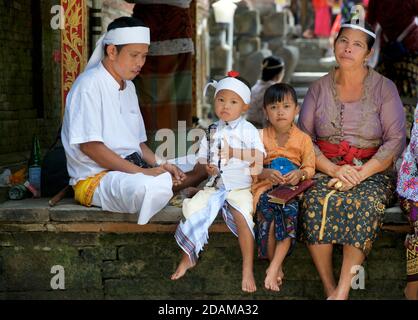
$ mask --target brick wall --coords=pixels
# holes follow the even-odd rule
[[[262,287],[268,262],[255,259],[254,269],[258,290],[253,295],[241,292],[241,256],[238,242],[222,220],[216,220],[210,229],[209,242],[200,256],[199,264],[179,280],[172,282],[169,278],[180,259],[180,250],[174,239],[174,232],[181,215],[181,208],[167,206],[146,225],[136,225],[137,215],[104,212],[97,208],[87,208],[77,205],[69,198],[53,208],[49,208],[45,199],[28,199],[20,202],[10,201],[0,205],[0,299],[183,299],[324,299],[321,282],[307,249],[302,243],[298,243],[290,257],[286,258],[284,267],[285,281],[279,294],[267,291]],[[389,224],[385,224],[384,229],[379,235],[371,253],[364,263],[365,277],[365,288],[351,291],[351,299],[402,299],[406,275],[404,239],[404,233],[390,231]],[[53,290],[50,284],[52,276],[51,268],[56,265],[63,266],[65,273],[65,290]],[[334,250],[335,275],[337,279],[342,260],[341,247]]]
[[[60,66],[58,61],[54,61],[54,53],[59,50],[60,42],[60,30],[51,30],[50,23],[51,15],[50,11],[52,5],[59,4],[60,0],[41,0],[40,19],[42,26],[42,61],[38,61],[42,66],[44,88],[43,92],[33,92],[33,78],[34,74],[32,64],[34,45],[32,30],[31,2],[24,0],[0,1],[0,167],[21,162],[27,159],[31,145],[33,134],[40,136],[41,148],[47,148],[55,137],[60,119]],[[42,94],[44,103],[42,116],[38,116],[37,106],[34,105],[33,98],[34,94],[38,95]]]

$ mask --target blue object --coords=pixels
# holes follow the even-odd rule
[[[268,166],[268,168],[278,170],[283,175],[288,173],[298,168],[296,165],[286,158],[282,157],[280,157],[271,161],[271,162]]]

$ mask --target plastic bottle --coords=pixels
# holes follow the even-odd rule
[[[38,137],[35,135],[33,139],[33,142],[31,156],[28,163],[29,171],[28,169],[29,182],[38,192],[39,195],[41,188],[41,153],[39,141]]]

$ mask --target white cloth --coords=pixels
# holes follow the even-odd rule
[[[215,89],[214,97],[217,93],[222,90],[230,90],[236,93],[237,94],[241,97],[245,104],[249,104],[251,99],[251,91],[249,87],[243,82],[238,79],[231,77],[226,77],[218,82],[215,80],[213,80],[206,85],[204,89],[203,95],[205,96],[207,90],[209,86],[213,86]]]
[[[94,141],[101,141],[110,149],[123,158],[135,151],[142,155],[139,144],[147,140],[143,119],[140,110],[134,84],[130,81],[126,81],[126,88],[121,91],[118,83],[100,63],[97,67],[82,73],[76,80],[67,97],[66,106],[61,135],[67,158],[67,166],[70,178],[70,184],[74,185],[79,181],[95,175],[105,169],[92,160],[80,150],[79,144]]]
[[[128,27],[113,29],[103,34],[99,39],[96,44],[96,46],[86,66],[85,71],[89,69],[94,68],[100,63],[104,56],[104,46],[107,44],[119,45],[132,44],[150,44],[150,31],[148,27],[142,27]]]
[[[210,163],[217,166],[219,158],[218,153],[218,144],[224,145],[224,138],[230,146],[230,147],[238,149],[256,149],[265,154],[265,150],[257,129],[250,123],[241,117],[233,121],[231,121],[227,124],[221,120],[216,123],[217,127],[213,137],[210,148]],[[221,159],[221,179],[226,190],[241,189],[251,187],[252,179],[250,172],[250,162],[235,158],[230,158],[226,164],[225,159]],[[208,153],[208,145],[206,137],[202,137],[198,154],[198,158],[206,161]]]
[[[133,174],[123,173],[125,172],[110,171],[102,179],[93,196],[92,205],[100,207],[104,210],[115,212],[132,213],[139,213],[138,220],[138,224],[145,224],[158,212],[165,207],[173,195],[172,190],[172,180],[171,175],[167,172],[155,177],[145,175],[141,173]]]
[[[228,191],[222,188],[218,189],[212,188],[206,188],[197,193],[193,198],[184,200],[183,205],[183,214],[187,220],[181,221],[177,228],[175,235],[175,239],[184,252],[186,252],[191,260],[195,262],[204,246],[208,241],[208,229],[221,210],[224,219],[229,229],[233,232],[235,236],[238,236],[238,230],[232,212],[228,209],[228,204],[240,213],[245,219],[249,229],[254,237],[253,227],[254,229],[253,215],[253,198],[250,189],[244,189]]]

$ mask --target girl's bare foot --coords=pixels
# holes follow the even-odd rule
[[[281,284],[282,285],[284,278],[284,273],[282,267],[280,267],[278,271],[277,281],[280,288]]]
[[[247,292],[255,292],[256,290],[256,286],[254,276],[252,271],[247,271],[249,272],[243,271],[242,286],[242,291]]]
[[[268,290],[276,291],[276,292],[280,291],[280,287],[282,280],[280,276],[279,278],[279,271],[278,269],[269,267],[266,271],[266,277],[264,283],[265,288]],[[280,284],[279,282],[280,280]]]
[[[176,280],[180,278],[185,274],[187,270],[195,266],[195,263],[192,262],[189,257],[186,253],[183,253],[182,259],[181,260],[176,270],[171,276],[171,280]]]

